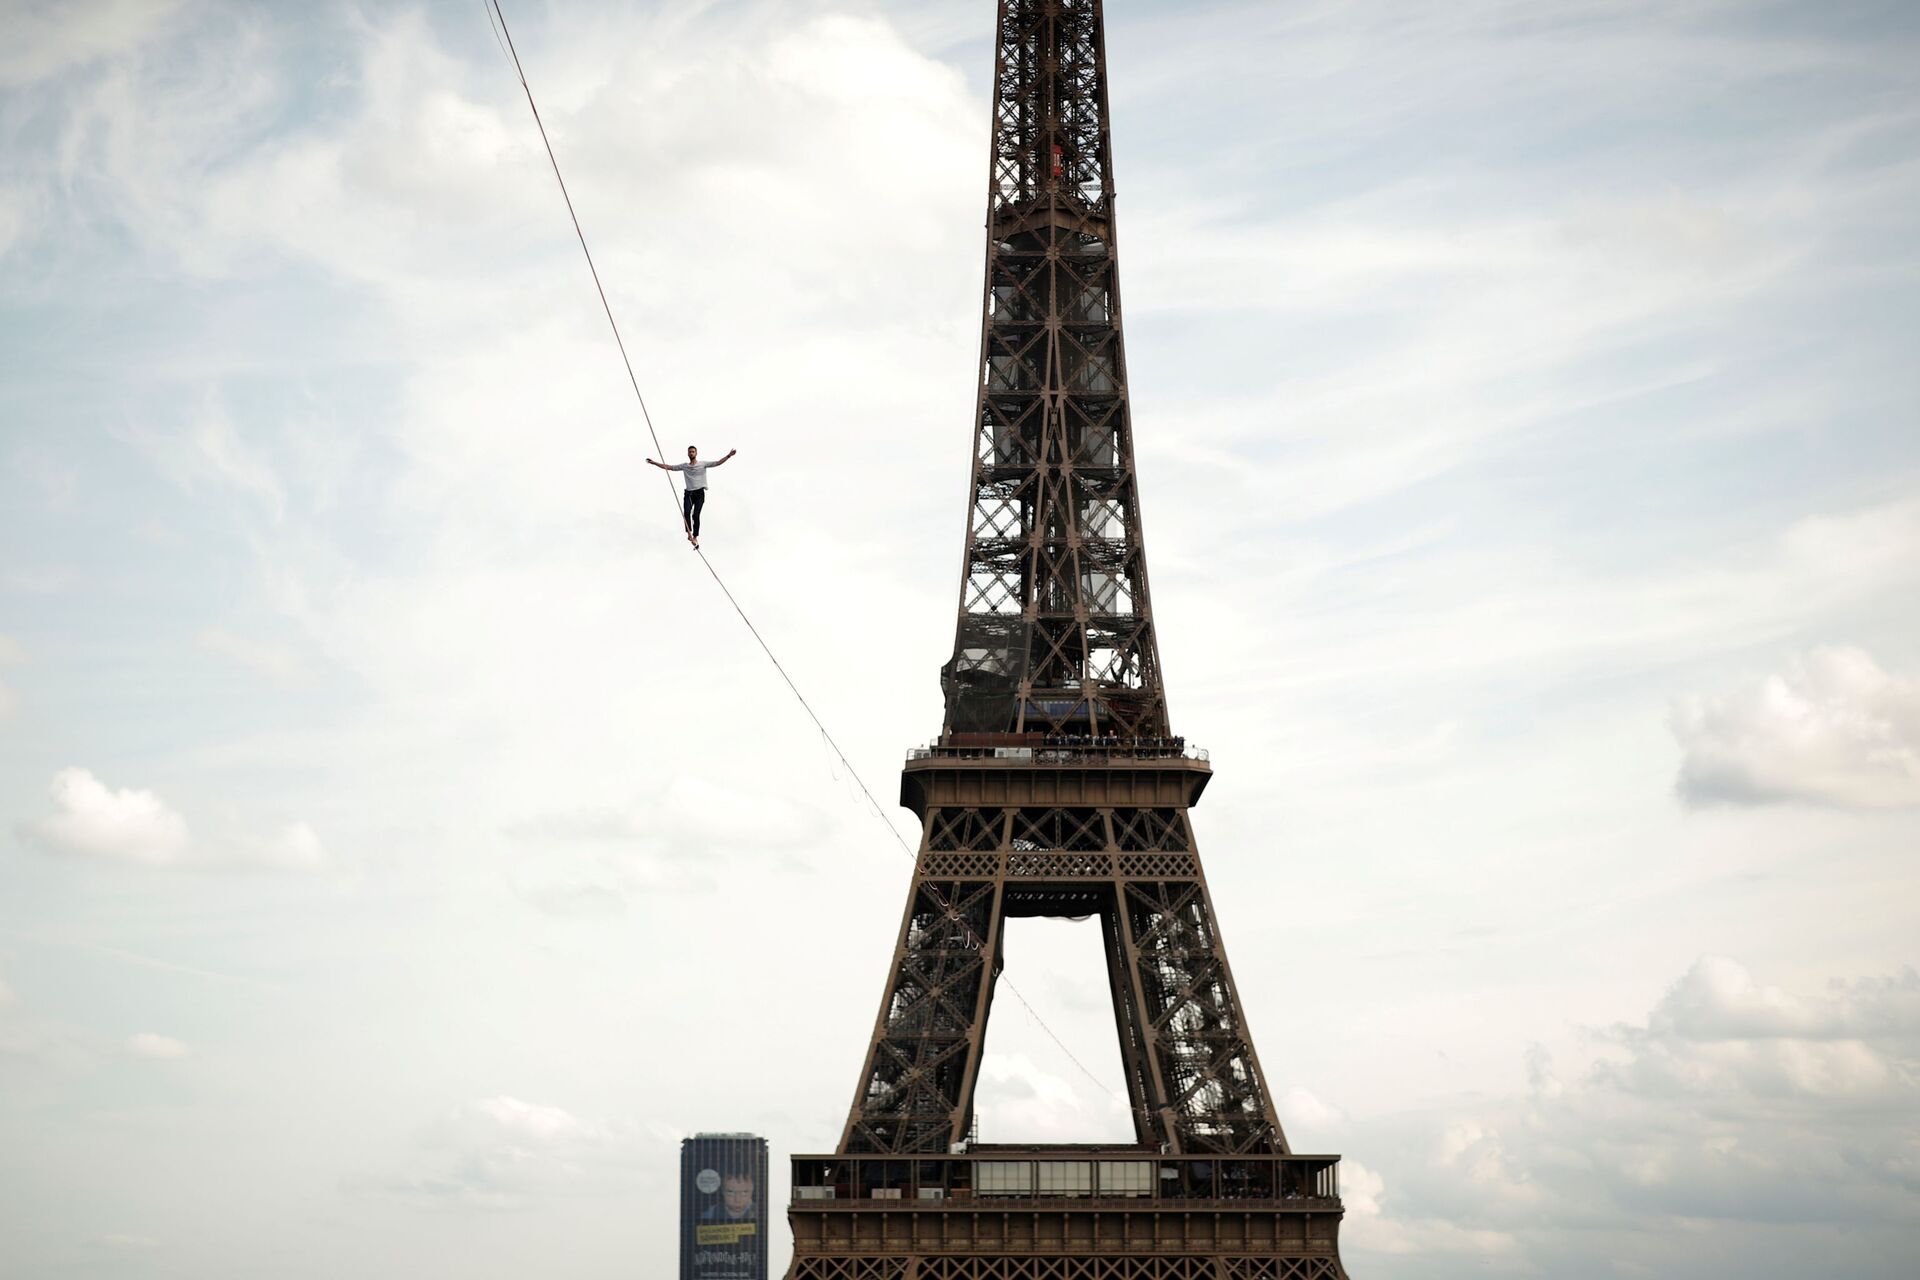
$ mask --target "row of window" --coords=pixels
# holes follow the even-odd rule
[[[799,1160],[794,1167],[796,1196],[802,1199],[938,1199],[950,1197],[1004,1198],[1149,1198],[1182,1200],[1205,1199],[1337,1197],[1336,1162],[1318,1158],[1310,1160],[1023,1160],[917,1161],[865,1160],[854,1162]]]
[[[1096,1166],[1099,1192],[1106,1197],[1136,1197],[1150,1195],[1154,1186],[1154,1164],[1143,1161],[980,1161],[975,1166],[975,1190],[980,1196],[1084,1197],[1094,1195]]]

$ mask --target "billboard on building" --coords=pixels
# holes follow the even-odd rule
[[[766,1280],[768,1268],[767,1191],[768,1155],[766,1139],[746,1134],[702,1134],[683,1140],[681,1160],[681,1229],[680,1280]]]

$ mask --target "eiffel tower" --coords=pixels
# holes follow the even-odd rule
[[[999,0],[983,331],[969,523],[955,649],[942,671],[946,723],[932,747],[913,752],[902,773],[901,800],[923,823],[916,872],[863,1071],[836,1154],[793,1157],[793,1280],[1340,1280],[1338,1157],[1291,1152],[1245,1022],[1188,817],[1212,774],[1207,760],[1171,731],[1162,685],[1136,483],[1123,346],[1101,0]],[[975,1092],[1008,918],[1098,916],[1136,1141],[1101,1145],[985,1144],[971,1139]]]

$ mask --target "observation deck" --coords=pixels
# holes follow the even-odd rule
[[[1037,733],[953,733],[908,753],[901,779],[900,803],[924,820],[928,807],[1028,805],[1158,806],[1187,807],[1197,803],[1212,775],[1207,752],[1179,737],[1149,738]]]
[[[1339,1195],[1337,1155],[1219,1155],[1161,1156],[1137,1146],[1075,1145],[1011,1146],[966,1143],[966,1149],[936,1159],[877,1155],[793,1156],[793,1195],[789,1215],[798,1245],[811,1255],[855,1255],[894,1250],[1009,1252],[1061,1256],[1178,1254],[1202,1245],[1237,1251],[1282,1251],[1292,1256],[1334,1256],[1334,1239],[1343,1210]]]

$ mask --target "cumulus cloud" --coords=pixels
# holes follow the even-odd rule
[[[1837,986],[1817,995],[1799,996],[1757,981],[1744,965],[1726,957],[1702,957],[1653,1009],[1645,1029],[1624,1029],[1619,1034],[1633,1051],[1626,1062],[1600,1068],[1624,1088],[1647,1092],[1725,1097],[1732,1093],[1827,1099],[1893,1099],[1914,1095],[1914,1065],[1897,1046],[1920,1033],[1920,975],[1911,970],[1892,978]]]
[[[1356,1253],[1384,1254],[1398,1257],[1415,1256],[1431,1259],[1465,1256],[1476,1269],[1498,1262],[1502,1271],[1511,1269],[1512,1260],[1520,1254],[1520,1242],[1507,1232],[1483,1228],[1464,1227],[1437,1217],[1408,1217],[1398,1212],[1383,1175],[1362,1161],[1343,1157],[1340,1170],[1340,1191],[1346,1214],[1344,1241],[1349,1259]]]
[[[1612,1275],[1655,1267],[1693,1276],[1792,1274],[1822,1258],[1833,1273],[1886,1277],[1911,1274],[1920,1263],[1920,1244],[1906,1228],[1920,1209],[1920,975],[1911,970],[1796,993],[1762,981],[1736,960],[1705,956],[1671,986],[1642,1022],[1594,1030],[1587,1062],[1560,1068],[1537,1046],[1527,1052],[1528,1089],[1521,1097],[1457,1099],[1416,1113],[1363,1123],[1349,1145],[1368,1156],[1365,1166],[1344,1161],[1350,1243],[1355,1254],[1428,1252],[1436,1276],[1477,1274],[1482,1266],[1556,1278]],[[1836,1227],[1845,1227],[1846,1247],[1833,1254]]]
[[[1295,1147],[1299,1147],[1302,1132],[1318,1135],[1332,1134],[1344,1127],[1347,1117],[1337,1108],[1327,1103],[1310,1090],[1296,1085],[1287,1089],[1275,1103],[1283,1127],[1293,1139]]]
[[[87,769],[71,766],[56,773],[49,789],[56,812],[19,828],[23,836],[47,851],[70,856],[152,867],[256,868],[286,870],[315,870],[327,864],[328,854],[315,829],[303,822],[293,822],[262,838],[193,839],[185,818],[151,789],[112,788]]]
[[[976,1101],[981,1133],[990,1140],[1012,1140],[1015,1136],[1034,1141],[1085,1141],[1089,1134],[1130,1126],[1127,1103],[1105,1086],[1047,1069],[1023,1052],[988,1052],[982,1063]],[[1016,1007],[1002,991],[1001,1017],[1013,1015]]]
[[[1920,805],[1920,681],[1890,674],[1859,648],[1819,647],[1795,659],[1784,673],[1771,674],[1745,690],[1719,697],[1693,696],[1676,703],[1670,723],[1684,751],[1678,782],[1679,792],[1690,805],[1797,802],[1855,809],[1888,809]]]
[[[1702,957],[1651,1012],[1649,1028],[1688,1040],[1823,1035],[1829,1033],[1830,1021],[1813,1003],[1798,998],[1777,987],[1759,984],[1744,966],[1726,957]]]
[[[1865,1036],[1920,1035],[1920,975],[1911,969],[1889,978],[1833,985],[1825,992],[1803,998],[1756,980],[1744,965],[1727,957],[1703,956],[1653,1010],[1648,1023],[1653,1032],[1689,1040],[1790,1038],[1833,1039]]]
[[[586,1126],[565,1110],[554,1106],[528,1103],[508,1096],[499,1096],[472,1103],[471,1112],[491,1122],[503,1133],[537,1143],[549,1143],[578,1137],[586,1133]]]
[[[166,1060],[178,1059],[189,1055],[191,1051],[187,1044],[175,1038],[151,1032],[145,1032],[132,1035],[127,1042],[127,1051],[135,1056],[149,1059]]]
[[[26,834],[47,849],[59,853],[160,866],[178,864],[191,846],[186,821],[154,792],[142,789],[112,789],[87,769],[72,767],[58,771],[49,788],[57,812],[28,826]]]

